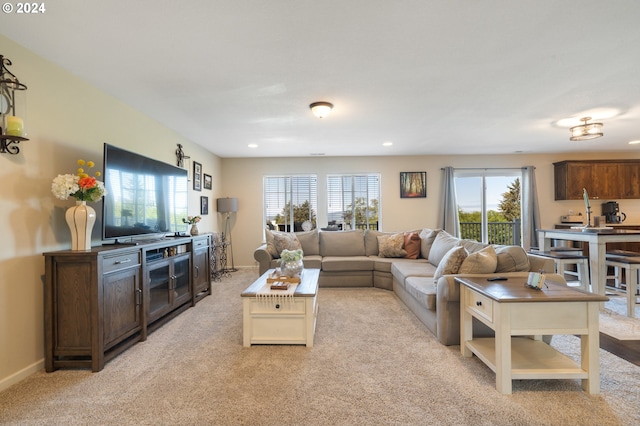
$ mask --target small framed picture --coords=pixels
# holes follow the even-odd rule
[[[212,178],[211,176],[207,174],[203,174],[204,178],[204,189],[212,190]]]
[[[201,191],[202,187],[202,165],[199,163],[194,161],[193,164],[193,189],[196,191]]]
[[[426,172],[400,172],[400,192],[401,198],[427,198],[427,176]]]
[[[201,196],[200,198],[201,210],[200,214],[203,215],[208,215],[209,205],[207,196]]]

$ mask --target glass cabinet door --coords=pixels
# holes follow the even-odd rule
[[[149,292],[149,316],[153,317],[157,314],[161,314],[165,309],[169,309],[171,305],[170,289],[172,285],[171,273],[171,264],[167,261],[162,261],[150,267],[148,272]]]
[[[174,287],[174,294],[175,298],[174,303],[178,303],[184,299],[191,297],[189,286],[190,282],[189,276],[190,260],[188,255],[181,258],[175,258],[173,267]]]

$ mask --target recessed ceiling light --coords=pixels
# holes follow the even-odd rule
[[[629,144],[640,144],[640,140],[634,140],[629,142],[627,143]]]
[[[257,148],[258,146],[257,144],[253,143],[247,145],[249,146],[247,147],[252,148]]]
[[[389,141],[386,141],[385,143],[384,141],[382,145],[386,147],[388,147],[393,145],[393,142]]]

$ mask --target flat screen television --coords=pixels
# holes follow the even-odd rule
[[[177,235],[186,230],[188,225],[181,220],[187,217],[188,207],[188,172],[184,169],[128,151],[112,145],[104,143],[104,182],[107,193],[103,202],[103,217],[102,236],[103,240],[132,238],[157,234],[172,234]]]

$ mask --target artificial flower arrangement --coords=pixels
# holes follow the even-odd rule
[[[93,161],[85,161],[81,159],[77,161],[79,167],[76,174],[69,174],[59,175],[53,179],[51,187],[52,192],[56,198],[63,200],[67,200],[70,196],[79,201],[89,201],[98,202],[106,193],[104,183],[95,179],[101,175],[99,171],[95,172],[95,177],[86,173],[83,167],[84,165],[90,169],[96,165]]]
[[[187,223],[192,225],[197,223],[201,220],[201,216],[189,216],[186,218],[182,218],[183,223]]]
[[[303,259],[303,252],[301,249],[293,250],[289,250],[285,249],[281,251],[280,257],[282,262],[286,262],[299,261]]]

